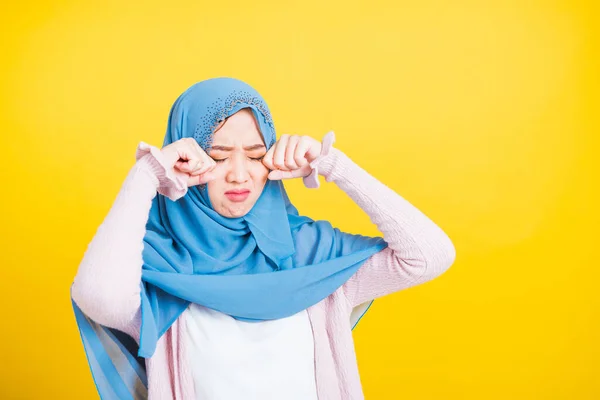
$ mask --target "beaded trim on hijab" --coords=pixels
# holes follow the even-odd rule
[[[269,111],[259,97],[254,96],[248,92],[244,91],[234,91],[223,100],[227,106],[223,108],[218,106],[224,102],[220,97],[208,107],[206,112],[198,124],[194,133],[194,137],[201,147],[208,153],[212,143],[214,129],[225,119],[233,108],[239,103],[243,103],[255,106],[265,118],[266,122],[273,128],[273,121]],[[270,143],[266,144],[269,149],[275,142],[275,137],[273,137]]]

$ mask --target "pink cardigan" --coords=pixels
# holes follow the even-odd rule
[[[435,223],[406,200],[366,172],[338,149],[332,148],[329,154],[320,161],[318,171],[329,182],[334,182],[366,212],[382,233],[388,247],[370,257],[347,282],[327,298],[308,309],[314,339],[315,372],[319,400],[351,400],[364,399],[357,365],[349,317],[354,307],[371,300],[430,280],[441,274],[451,266],[455,259],[455,249],[450,239]],[[112,207],[87,249],[77,272],[72,289],[73,299],[87,316],[101,324],[124,331],[139,342],[140,314],[140,291],[143,239],[152,199],[157,195],[157,190],[164,194],[175,187],[172,175],[150,152],[138,160],[128,174]],[[146,360],[149,399],[194,399],[194,387],[186,359],[182,336],[185,325],[180,317],[159,340],[156,351],[152,357]]]

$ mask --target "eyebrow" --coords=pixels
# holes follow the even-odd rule
[[[225,151],[232,151],[233,147],[226,146],[220,145],[213,145],[210,150]],[[262,144],[254,144],[256,145],[244,146],[244,150],[250,151],[260,149],[266,147]]]

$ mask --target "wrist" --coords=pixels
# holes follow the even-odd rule
[[[309,164],[312,169],[311,173],[307,176],[303,178],[304,183],[306,187],[311,188],[318,188],[319,184],[318,175],[321,174],[319,165],[323,162],[323,160],[327,159],[332,151],[332,147],[335,140],[335,135],[333,131],[329,131],[323,138],[321,144],[321,150],[319,155]]]
[[[175,200],[183,196],[187,193],[187,178],[186,174],[178,172],[172,167],[170,167],[166,158],[159,148],[140,141],[136,153],[137,163],[151,174],[156,177],[157,183],[157,189],[159,193],[170,198],[171,200]]]

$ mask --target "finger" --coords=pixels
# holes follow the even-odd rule
[[[277,169],[286,171],[290,169],[285,165],[285,155],[287,144],[289,139],[289,135],[282,135],[278,142],[275,144],[276,148],[273,158],[273,163],[276,168]]]
[[[199,159],[201,157],[196,157],[197,153],[194,146],[198,146],[196,141],[192,138],[184,138],[174,143],[176,147],[177,152],[179,156],[180,161],[188,161],[188,162]]]
[[[181,171],[187,173],[191,173],[197,165],[197,163],[201,160],[193,160],[189,159],[191,160],[181,160],[176,162],[175,167]]]
[[[216,178],[214,174],[210,173],[205,173],[201,175],[197,175],[189,176],[189,177],[187,181],[187,186],[189,187],[207,183],[210,181],[214,180]]]
[[[299,166],[295,161],[294,156],[297,145],[300,140],[299,136],[295,135],[291,135],[288,140],[285,153],[285,159],[284,163],[289,170],[296,170]]]
[[[191,172],[196,172],[200,170],[205,166],[206,161],[200,158],[195,160],[194,161],[189,163],[192,168],[191,167]]]
[[[262,162],[268,169],[272,170],[276,169],[273,163],[273,157],[276,146],[276,144],[272,145],[270,149],[268,150],[263,158]]]
[[[200,155],[203,158],[199,161],[201,161],[197,168],[192,171],[191,174],[195,175],[199,175],[209,171],[213,169],[216,165],[216,162],[210,157],[204,153]]]
[[[214,160],[210,159],[203,163],[201,168],[191,172],[190,175],[196,176],[197,175],[201,175],[213,170],[216,166],[216,162]]]
[[[312,169],[309,165],[291,171],[287,171],[275,170],[270,172],[267,179],[273,180],[290,179],[307,176],[311,173]]]
[[[180,159],[175,166],[177,166],[181,171],[189,173],[196,172],[203,169],[204,165],[209,157],[199,145],[195,139],[191,138],[185,138],[178,141],[178,152]]]
[[[322,149],[322,145],[321,142],[317,141],[317,140],[310,137],[306,137],[306,139],[310,144],[308,151],[306,152],[305,157],[308,161],[312,161],[317,158],[320,154]]]
[[[297,146],[294,154],[294,158],[299,167],[303,167],[309,163],[306,157],[306,155],[311,146],[311,138],[304,136],[300,140]]]

